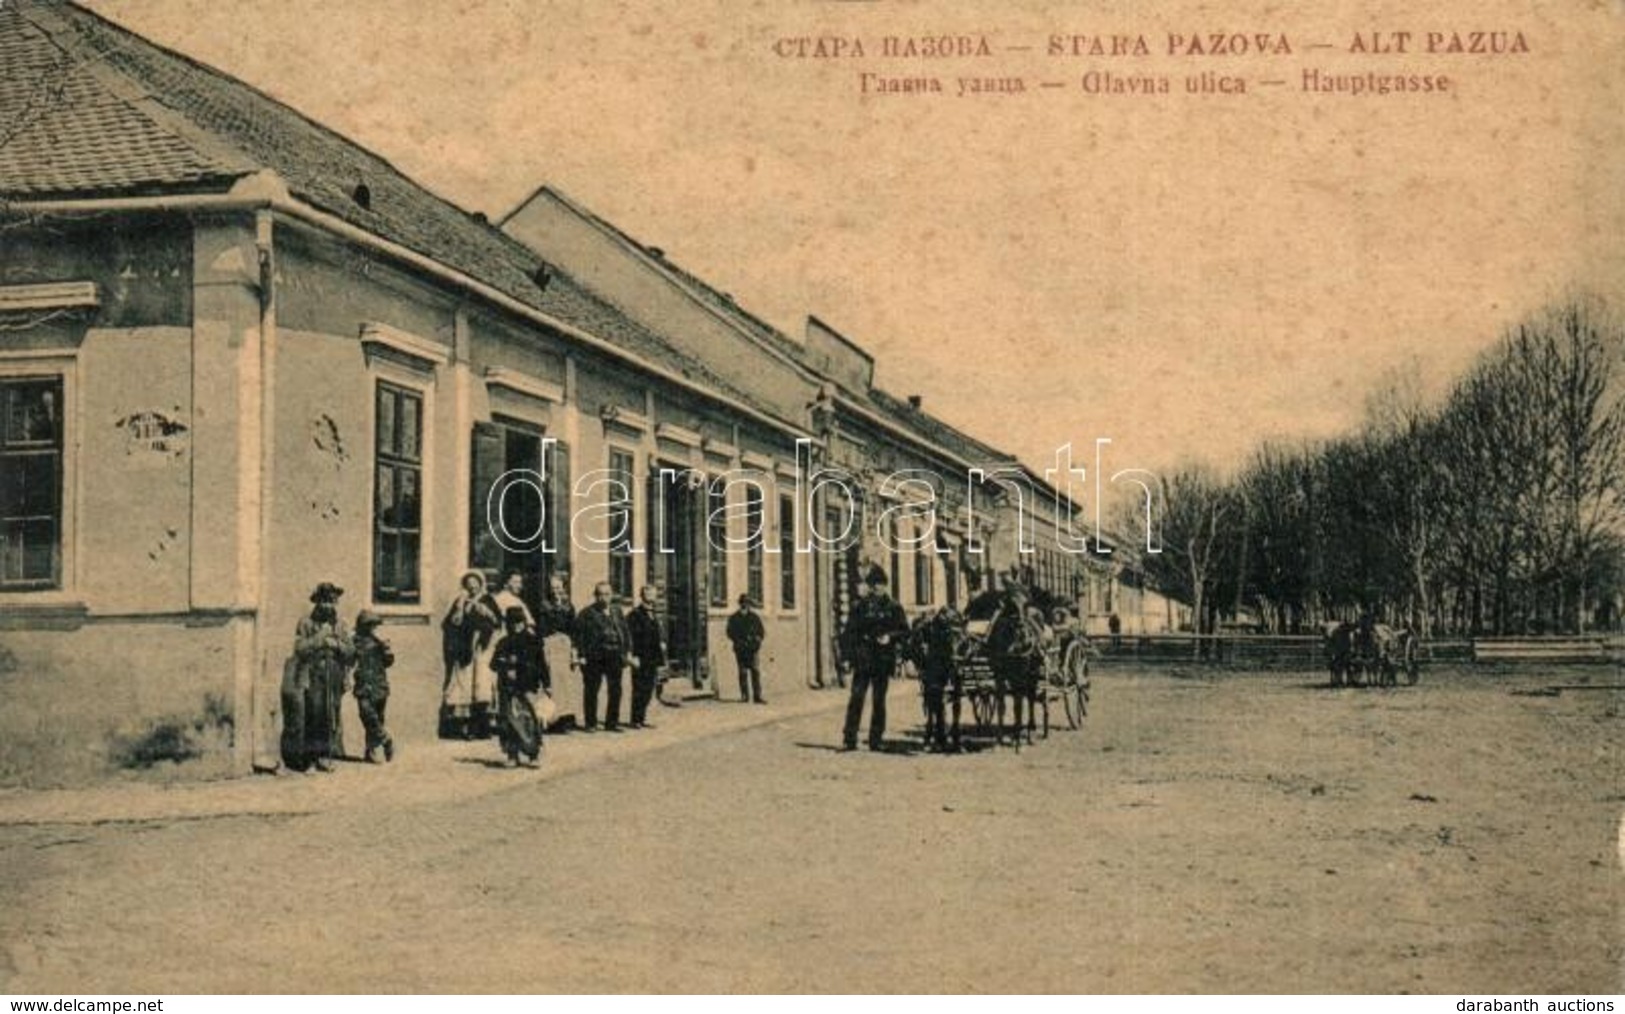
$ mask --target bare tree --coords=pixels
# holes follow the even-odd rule
[[[1193,622],[1198,634],[1210,631],[1220,565],[1226,551],[1225,540],[1235,536],[1229,526],[1239,515],[1237,494],[1208,467],[1186,466],[1163,480],[1162,553],[1147,557],[1147,568],[1161,588],[1187,600],[1192,606]],[[1200,640],[1195,651],[1201,653]]]
[[[1425,397],[1418,363],[1414,360],[1391,371],[1367,399],[1365,436],[1380,482],[1386,516],[1380,530],[1394,559],[1396,572],[1405,582],[1404,622],[1426,636],[1432,635],[1434,582],[1439,535],[1439,502],[1448,495],[1449,479],[1441,429]]]

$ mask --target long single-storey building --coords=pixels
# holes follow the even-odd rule
[[[578,607],[600,580],[629,600],[645,582],[663,588],[675,666],[703,686],[715,686],[728,651],[722,628],[738,594],[756,599],[768,624],[767,665],[791,678],[829,681],[834,640],[862,558],[881,562],[910,610],[957,601],[1012,569],[1074,598],[1103,572],[1098,560],[1020,554],[1009,540],[1013,470],[1035,483],[1037,525],[1067,527],[1075,508],[1028,468],[873,385],[874,359],[816,317],[794,341],[598,217],[545,188],[498,226],[423,189],[379,157],[235,79],[157,46],[72,4],[16,0],[0,5],[0,688],[0,784],[64,783],[169,757],[204,775],[276,764],[279,690],[295,627],[318,581],[343,586],[342,615],[377,611],[397,654],[391,721],[406,738],[433,736],[442,675],[439,621],[464,571],[523,573],[528,597],[563,576]],[[927,530],[889,475],[905,470],[984,478],[942,484],[936,529]],[[854,520],[860,533],[833,552],[797,552]],[[558,680],[566,710],[578,687]],[[816,484],[820,469],[851,482]]]

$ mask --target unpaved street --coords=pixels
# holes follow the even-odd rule
[[[1395,691],[1325,690],[1318,675],[1193,678],[1119,669],[1097,676],[1096,711],[1085,734],[1058,732],[1037,747],[958,756],[839,754],[836,710],[619,757],[555,775],[489,769],[500,789],[461,800],[352,806],[312,815],[234,813],[185,820],[0,826],[0,992],[793,990],[797,991],[1610,992],[1621,989],[1622,702],[1616,692],[1511,693],[1576,679],[1574,672],[1501,677],[1430,671],[1421,686]],[[348,766],[338,774],[359,792],[400,772]],[[894,689],[894,716],[914,725],[912,687]]]

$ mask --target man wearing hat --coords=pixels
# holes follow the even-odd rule
[[[874,688],[868,742],[870,750],[882,750],[886,721],[886,696],[890,678],[895,669],[897,647],[910,629],[903,608],[886,592],[887,574],[878,566],[871,566],[865,575],[858,600],[854,603],[842,638],[844,655],[853,661],[853,678],[843,733],[843,750],[855,750],[865,695]]]
[[[749,594],[740,594],[737,611],[729,617],[725,633],[732,643],[738,669],[741,703],[752,700],[758,704],[766,704],[762,691],[762,680],[758,658],[760,648],[765,638],[765,628],[759,615],[754,610],[754,604]]]
[[[312,612],[298,622],[293,659],[286,672],[283,690],[284,722],[282,745],[285,763],[294,770],[332,771],[331,758],[343,755],[340,713],[345,677],[354,656],[354,644],[336,609],[343,590],[331,582],[321,582],[311,594]]]

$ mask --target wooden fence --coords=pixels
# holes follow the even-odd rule
[[[1108,666],[1115,662],[1206,665],[1244,669],[1285,670],[1320,670],[1326,667],[1325,641],[1320,635],[1263,635],[1226,632],[1200,635],[1184,633],[1143,636],[1125,635],[1115,640],[1106,635],[1092,638],[1102,664]],[[1530,664],[1625,664],[1625,639],[1614,634],[1581,637],[1445,638],[1424,641],[1418,646],[1421,663],[1446,663],[1506,666]]]

